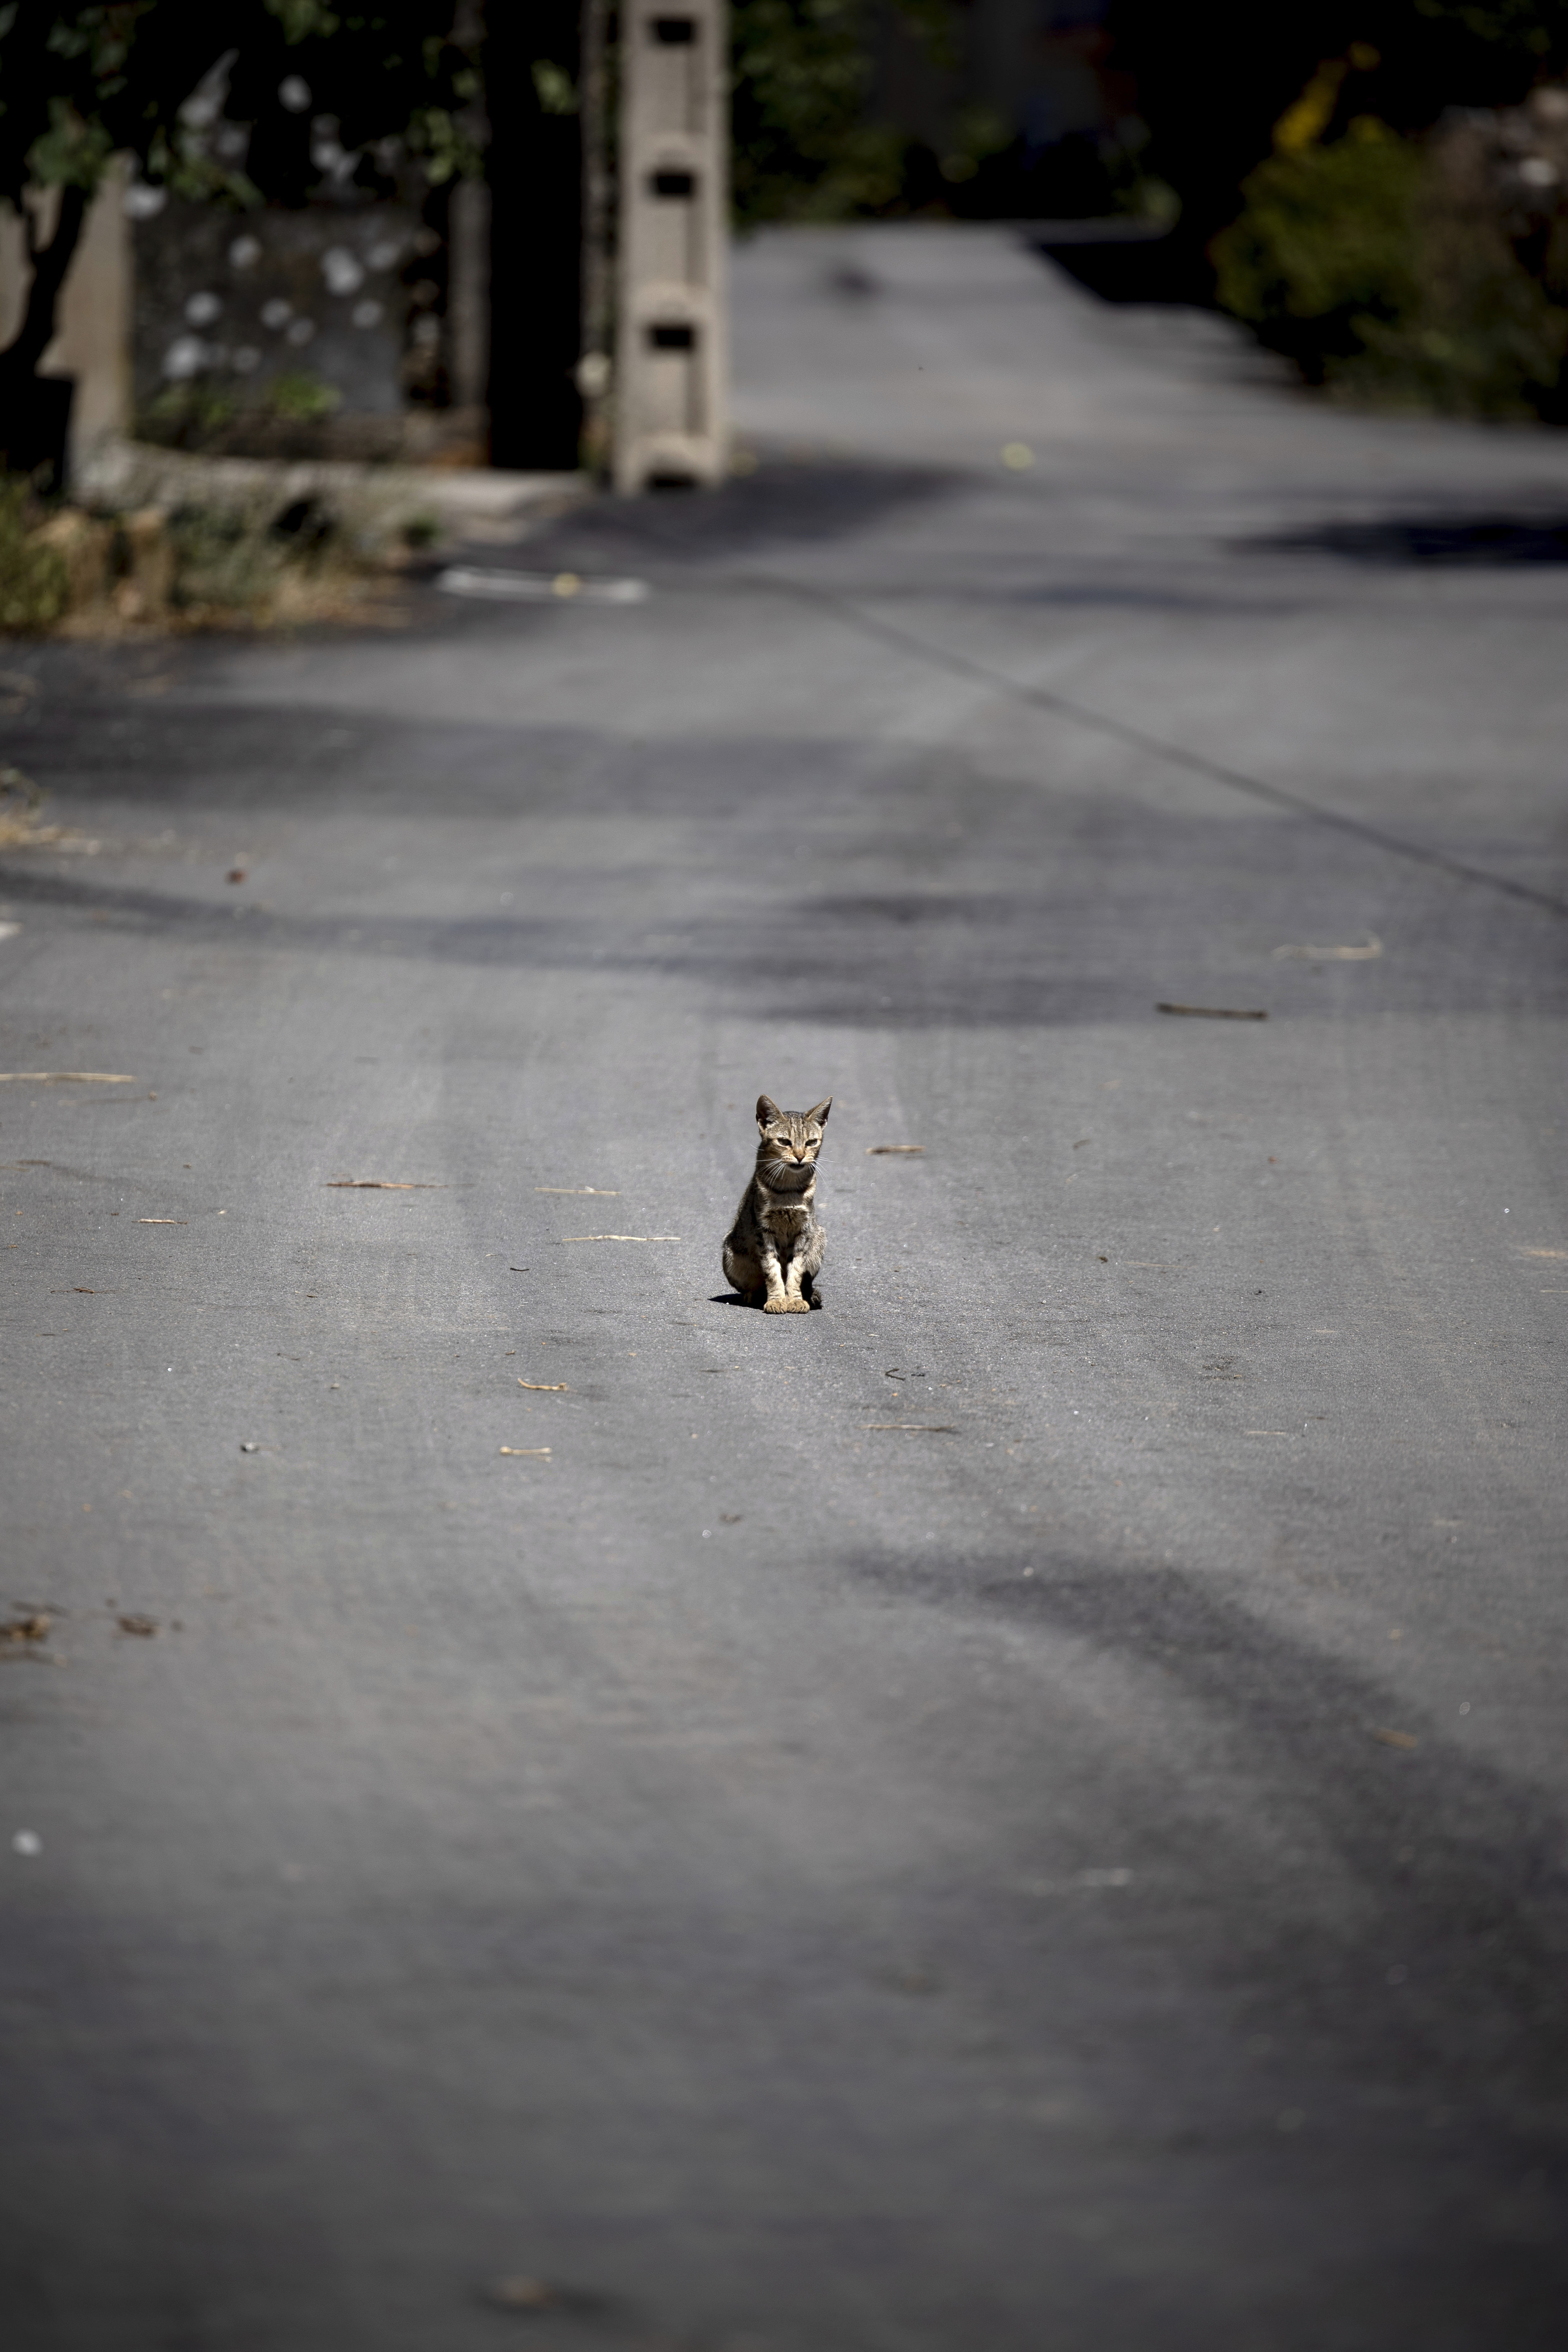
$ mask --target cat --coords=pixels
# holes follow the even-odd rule
[[[765,1291],[764,1312],[808,1312],[823,1258],[826,1234],[815,1213],[816,1160],[833,1097],[801,1114],[784,1113],[765,1094],[759,1096],[755,1113],[760,1133],[755,1172],[745,1192],[721,1254],[724,1276],[736,1290],[752,1298]]]

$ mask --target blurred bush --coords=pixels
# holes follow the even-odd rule
[[[0,633],[114,636],[130,630],[285,626],[316,620],[375,618],[384,608],[388,576],[399,571],[423,533],[417,523],[378,530],[348,520],[318,495],[296,496],[280,504],[277,491],[259,487],[241,503],[185,502],[99,512],[71,505],[41,505],[30,481],[0,478]]]
[[[775,220],[828,220],[945,208],[945,185],[972,178],[982,159],[1010,136],[979,109],[960,110],[951,152],[938,163],[921,142],[872,116],[876,41],[885,13],[874,0],[731,0],[731,181],[734,220],[742,231]],[[896,0],[890,14],[937,69],[950,72],[962,51],[962,21],[955,0]]]
[[[1562,421],[1568,413],[1568,89],[1542,86],[1517,108],[1452,110],[1426,135],[1400,137],[1370,115],[1352,118],[1337,139],[1321,141],[1351,59],[1326,64],[1276,126],[1274,152],[1244,181],[1242,212],[1211,246],[1219,301],[1295,362],[1308,380],[1363,400],[1469,416]]]
[[[15,633],[38,631],[53,625],[68,608],[71,592],[70,572],[64,555],[56,546],[39,542],[39,517],[31,484],[23,478],[0,479],[0,631]]]

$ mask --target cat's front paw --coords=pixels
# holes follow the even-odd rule
[[[782,1295],[776,1297],[769,1298],[764,1302],[763,1311],[769,1313],[784,1313],[793,1311],[793,1303],[785,1297]]]
[[[810,1313],[810,1302],[799,1296],[787,1297],[783,1303],[784,1311]]]

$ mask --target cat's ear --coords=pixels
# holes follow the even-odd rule
[[[829,1097],[820,1104],[805,1114],[805,1120],[822,1127],[826,1127],[833,1098]]]
[[[769,1125],[780,1121],[783,1116],[778,1108],[766,1094],[760,1094],[756,1107],[756,1118],[759,1127],[765,1128]]]

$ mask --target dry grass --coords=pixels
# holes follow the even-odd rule
[[[216,630],[285,631],[318,623],[399,626],[406,620],[396,573],[403,545],[363,546],[330,507],[313,497],[279,508],[275,498],[259,497],[246,507],[145,507],[126,512],[97,513],[68,506],[44,512],[25,483],[0,481],[0,631],[102,641]]]
[[[99,846],[73,827],[44,823],[41,812],[47,794],[16,768],[0,768],[0,850],[48,847],[90,852]]]

